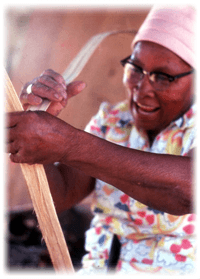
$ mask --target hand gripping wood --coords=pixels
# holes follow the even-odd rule
[[[26,181],[33,205],[38,221],[40,228],[52,261],[52,263],[56,271],[67,272],[71,273],[74,272],[73,266],[71,260],[67,246],[58,219],[53,202],[48,183],[44,169],[43,165],[35,164],[36,165],[20,164],[22,171]],[[6,95],[5,104],[7,112],[20,111],[24,110],[16,93],[12,84],[6,72],[5,73],[5,89]]]

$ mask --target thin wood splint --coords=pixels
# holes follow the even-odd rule
[[[20,165],[28,187],[33,205],[38,221],[43,237],[45,241],[54,267],[56,271],[60,271],[72,273],[74,270],[67,246],[65,240],[55,209],[43,165],[35,164],[36,165],[20,164]],[[20,111],[24,110],[16,93],[14,88],[6,72],[5,73],[5,90],[6,94],[5,105],[7,112]]]

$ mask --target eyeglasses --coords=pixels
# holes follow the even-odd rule
[[[172,82],[179,78],[186,76],[194,72],[193,68],[191,71],[174,76],[172,76],[168,74],[160,72],[148,72],[144,70],[140,67],[134,64],[132,60],[131,61],[131,56],[128,57],[120,61],[122,65],[124,68],[124,73],[126,80],[127,83],[134,85],[138,84],[138,82],[142,80],[145,75],[148,75],[150,83],[151,83],[153,87],[157,90],[164,90],[168,88]]]

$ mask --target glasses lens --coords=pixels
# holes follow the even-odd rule
[[[133,84],[133,85],[138,83],[142,78],[143,77],[143,73],[141,69],[134,66],[134,65],[127,63],[124,68],[124,73],[125,81],[128,83]]]
[[[150,80],[151,80],[153,85],[155,89],[160,90],[166,89],[170,84],[169,78],[165,75],[161,73],[152,73],[150,76]]]

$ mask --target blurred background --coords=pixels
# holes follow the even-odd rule
[[[46,69],[50,68],[62,74],[72,60],[91,37],[101,32],[123,30],[138,30],[152,6],[129,6],[122,8],[85,8],[81,7],[67,8],[67,6],[50,8],[27,7],[23,8],[14,7],[5,8],[5,46],[4,65],[17,93],[20,94],[21,87],[27,82],[38,76]],[[134,34],[119,34],[107,38],[101,43],[92,56],[81,73],[76,79],[86,81],[87,86],[81,94],[71,99],[67,106],[59,116],[62,119],[77,128],[84,129],[89,120],[97,111],[102,101],[108,101],[113,104],[122,100],[127,96],[122,83],[123,69],[120,65],[119,61],[131,54],[131,42]],[[42,237],[38,228],[31,201],[20,167],[16,164],[10,162],[6,156],[6,207],[7,225],[6,240],[8,245],[7,262],[8,269],[51,268],[51,263],[44,244],[41,240]],[[80,260],[84,253],[84,232],[88,228],[91,219],[90,206],[91,197],[90,197],[72,209],[62,213],[59,217],[70,252],[74,266],[78,269],[80,265]]]

